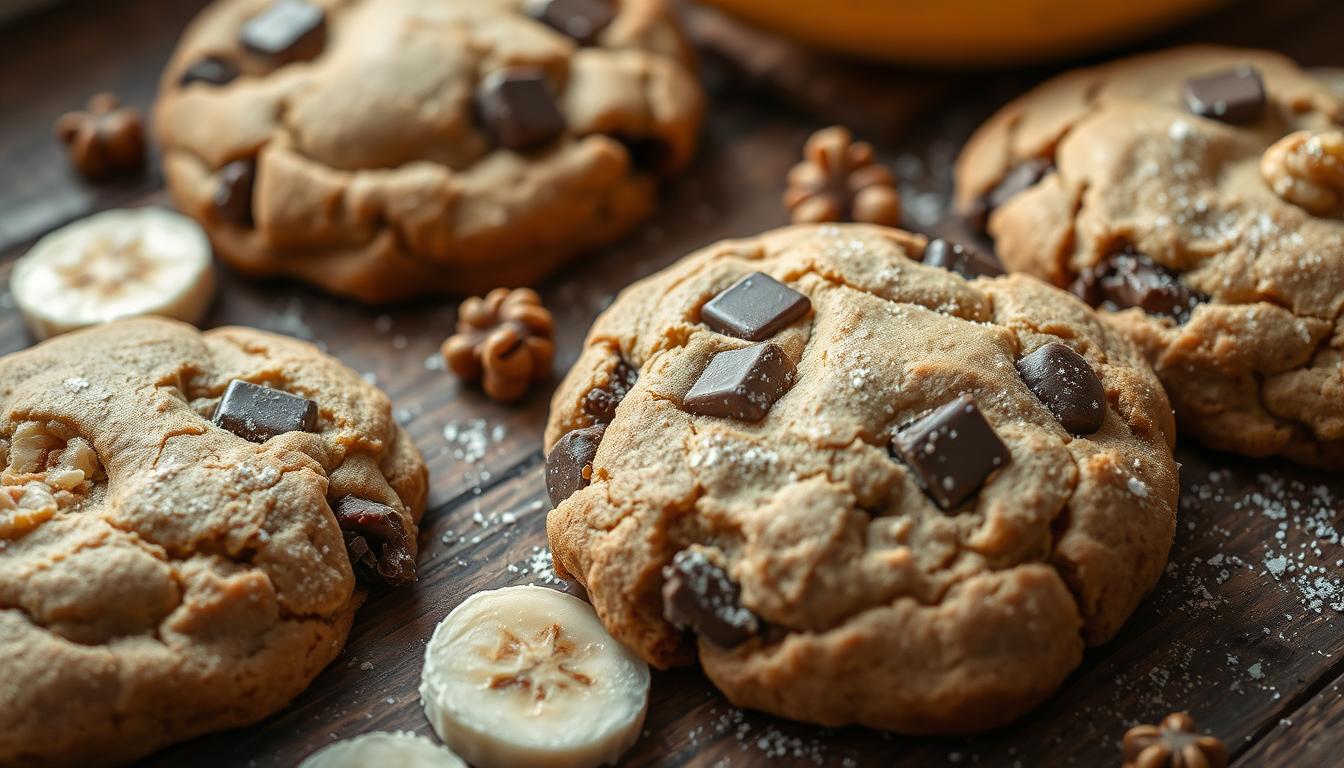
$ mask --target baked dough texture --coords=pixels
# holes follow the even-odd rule
[[[266,8],[271,0],[219,0],[193,21],[165,70],[154,115],[168,185],[178,208],[203,223],[219,255],[246,274],[295,276],[338,294],[378,303],[438,291],[466,295],[535,282],[578,252],[611,242],[627,232],[653,209],[658,180],[683,168],[693,152],[704,104],[687,47],[665,0],[619,0],[616,17],[587,47],[525,13],[523,0],[311,0],[326,11],[325,44],[315,58],[274,66],[241,45],[238,31]],[[523,153],[497,148],[480,124],[475,103],[478,84],[495,71],[539,67],[553,86],[566,126],[559,139]],[[231,161],[256,159],[250,227],[222,214],[213,201]],[[223,85],[183,81],[184,75],[206,58],[225,61],[241,73]]]
[[[694,640],[663,619],[663,568],[681,551],[692,547],[722,567],[741,588],[741,602],[766,628],[732,650],[698,640],[699,659],[710,678],[735,704],[827,725],[857,724],[912,733],[970,732],[1005,724],[1049,696],[1080,661],[1085,646],[1109,640],[1162,573],[1173,534],[1178,491],[1172,415],[1162,388],[1134,347],[1078,299],[1025,275],[973,280],[921,263],[924,237],[862,224],[793,227],[713,245],[628,288],[595,323],[579,359],[554,397],[546,437],[548,451],[566,432],[592,424],[583,406],[589,390],[604,388],[622,361],[640,372],[601,438],[588,484],[558,505],[547,522],[558,571],[583,583],[611,633],[661,669],[693,661]],[[714,353],[748,345],[700,324],[701,306],[738,280],[759,270],[809,297],[812,311],[770,338],[797,364],[792,386],[759,422],[690,415],[680,403]],[[969,503],[945,513],[890,450],[892,432],[961,395],[971,396],[1012,454]],[[1104,384],[1106,413],[1101,429],[1088,437],[1070,436],[1018,376],[1015,361],[1049,342],[1062,342],[1082,355]]]
[[[1207,296],[1185,323],[1132,308],[1108,314],[1107,321],[1135,341],[1153,364],[1172,401],[1182,430],[1216,449],[1256,456],[1279,454],[1309,465],[1344,469],[1344,220],[1339,209],[1313,213],[1289,200],[1320,200],[1320,187],[1305,189],[1278,167],[1284,155],[1266,150],[1297,130],[1316,136],[1340,129],[1344,117],[1344,97],[1279,55],[1261,51],[1191,46],[1132,58],[1059,76],[1012,102],[981,127],[963,151],[956,168],[958,206],[969,212],[1016,168],[1034,160],[1054,167],[1039,180],[990,212],[987,226],[1004,266],[1065,285],[1118,250],[1129,248],[1174,271],[1183,285]],[[1184,81],[1247,65],[1261,75],[1268,103],[1262,118],[1238,125],[1193,115],[1181,100]],[[1319,153],[1306,159],[1337,170],[1339,160]],[[1344,183],[1339,174],[1326,185]]]
[[[416,449],[391,416],[389,399],[351,370],[304,342],[243,328],[223,328],[203,333],[172,320],[126,320],[64,336],[0,360],[0,657],[0,763],[6,766],[99,766],[125,763],[177,740],[257,721],[287,704],[341,651],[363,591],[357,589],[343,539],[329,505],[349,494],[396,509],[413,538],[427,493],[426,469]],[[288,432],[257,445],[211,424],[210,414],[229,381],[238,377],[314,399],[320,407],[316,433]]]

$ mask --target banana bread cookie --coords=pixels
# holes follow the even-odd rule
[[[1155,367],[1174,405],[1181,429],[1212,447],[1257,456],[1280,454],[1309,465],[1344,469],[1344,96],[1281,55],[1259,51],[1194,46],[1131,58],[1057,77],[1008,105],[977,132],[957,162],[957,203],[963,212],[986,223],[1004,266],[1052,280],[1109,311],[1107,320],[1137,343]]]
[[[696,142],[703,101],[679,27],[664,0],[220,0],[206,9],[187,31],[164,73],[154,114],[168,185],[179,208],[203,223],[221,257],[249,275],[292,275],[338,293],[377,303],[430,292],[472,293],[535,282],[578,251],[611,242],[632,228],[654,205],[658,180],[686,166]]]
[[[360,577],[400,584],[414,579],[415,535],[427,492],[426,469],[418,452],[391,416],[389,399],[354,372],[304,342],[247,329],[227,328],[201,333],[174,320],[126,320],[69,334],[0,360],[0,645],[0,764],[7,766],[96,766],[126,763],[167,744],[206,732],[250,724],[279,709],[303,690],[341,649],[364,591],[356,586]]]
[[[1079,662],[1085,645],[1109,640],[1162,573],[1174,530],[1177,486],[1171,411],[1159,384],[1134,347],[1076,298],[1026,276],[964,278],[965,263],[921,264],[927,242],[920,236],[868,225],[812,225],[716,244],[627,289],[597,321],[578,361],[554,397],[546,438],[548,487],[556,505],[547,522],[558,571],[581,581],[611,632],[659,668],[689,662],[695,646],[708,677],[737,704],[827,725],[859,724],[914,733],[968,732],[1003,725],[1047,697]]]

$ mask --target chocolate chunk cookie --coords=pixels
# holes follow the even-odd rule
[[[975,731],[1008,722],[1050,695],[1081,659],[1083,647],[1110,639],[1162,572],[1173,534],[1177,493],[1171,409],[1156,378],[1133,345],[1075,297],[1026,276],[965,278],[951,269],[919,263],[927,244],[923,237],[867,225],[810,225],[714,245],[627,289],[595,323],[580,357],[554,398],[547,433],[547,480],[557,505],[547,522],[558,571],[582,581],[606,626],[620,639],[660,668],[691,661],[695,647],[708,676],[737,704],[829,725],[856,723],[914,733]],[[588,409],[595,391],[619,402],[611,409]]]
[[[1071,290],[1107,311],[1107,320],[1137,343],[1156,369],[1174,405],[1181,429],[1214,448],[1258,456],[1277,454],[1320,467],[1344,469],[1344,132],[1344,96],[1280,55],[1257,51],[1195,46],[1132,58],[1058,77],[1011,103],[977,132],[957,162],[958,203],[963,213],[986,220],[999,256],[1009,269],[1030,272]]]
[[[479,294],[500,285],[516,286],[537,281],[579,251],[609,243],[628,231],[653,208],[658,182],[686,166],[695,146],[704,101],[678,26],[664,0],[218,0],[189,27],[164,73],[154,115],[168,184],[178,207],[204,224],[219,255],[247,274],[296,276],[333,292],[377,303],[430,292]]]
[[[0,765],[121,765],[176,740],[258,721],[291,701],[340,652],[363,594],[360,581],[402,583],[414,579],[415,534],[427,493],[426,469],[414,445],[392,418],[387,397],[346,367],[303,342],[248,329],[226,328],[203,333],[171,320],[126,320],[72,333],[0,360],[0,724]]]

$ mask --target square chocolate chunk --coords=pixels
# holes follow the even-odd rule
[[[529,9],[530,15],[573,39],[580,44],[586,46],[594,44],[601,32],[605,30],[616,17],[616,12],[609,0],[534,0]]]
[[[305,0],[275,0],[264,10],[244,23],[240,32],[240,41],[244,48],[267,59],[273,65],[281,65],[293,62],[310,60],[320,54],[325,44],[326,30],[325,11],[319,6]]]
[[[214,413],[213,423],[247,440],[260,443],[278,435],[295,431],[311,432],[315,429],[318,409],[314,401],[285,392],[239,380],[233,380],[229,384]]]
[[[1184,85],[1183,94],[1186,105],[1193,114],[1231,124],[1244,125],[1259,121],[1266,111],[1267,101],[1263,81],[1257,70],[1249,66],[1244,65],[1212,74],[1187,80]]]
[[[751,341],[762,341],[807,314],[811,307],[810,299],[762,272],[755,272],[743,278],[704,305],[701,311],[701,319],[708,326],[717,332]]]
[[[1010,461],[1012,455],[969,396],[963,395],[902,429],[893,438],[892,444],[895,452],[912,470],[916,479],[928,495],[944,510],[956,507],[976,492],[989,474]]]
[[[795,365],[781,347],[769,342],[765,342],[739,349],[720,352],[715,355],[682,401],[684,409],[693,414],[759,422],[773,405],[792,385],[796,371]]]
[[[564,132],[565,121],[544,71],[535,67],[517,67],[489,73],[480,84],[476,98],[478,111],[486,129],[498,144],[508,149],[522,151],[550,143]]]

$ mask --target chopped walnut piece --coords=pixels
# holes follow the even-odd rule
[[[817,132],[808,139],[804,149],[804,160],[793,167],[787,176],[787,187],[783,199],[794,223],[812,223],[845,220],[890,226],[900,224],[901,201],[892,171],[875,162],[873,147],[868,143],[854,140],[850,130],[841,126],[834,126]]]
[[[1125,762],[1123,768],[1226,768],[1228,761],[1228,753],[1221,741],[1214,737],[1195,733],[1193,720],[1188,713],[1181,712],[1168,715],[1160,725],[1140,725],[1130,729],[1123,738]]]
[[[489,397],[500,402],[513,402],[524,396],[531,383],[549,376],[554,353],[552,317],[533,290],[497,288],[483,298],[471,297],[460,305],[457,332],[443,343],[442,352],[449,369],[460,378],[467,380],[482,379],[482,387]]]
[[[1344,132],[1334,130],[1317,133],[1305,130],[1291,133],[1269,147],[1261,157],[1261,173],[1273,191],[1286,201],[1299,206],[1316,215],[1339,213],[1344,199]]]

